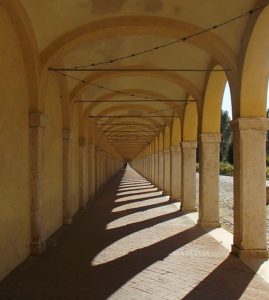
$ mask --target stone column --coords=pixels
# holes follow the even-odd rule
[[[95,170],[95,145],[91,144],[89,144],[88,147],[88,185],[89,195],[89,199],[93,199],[95,194],[96,181]]]
[[[155,181],[155,154],[152,154],[151,157],[151,182],[154,183]]]
[[[72,131],[69,129],[64,129],[63,132],[63,223],[66,224],[71,224],[72,222]]]
[[[158,180],[158,184],[159,188],[163,190],[164,186],[163,176],[164,174],[164,164],[163,153],[161,150],[158,154],[159,165]]]
[[[80,208],[84,208],[85,210],[88,199],[88,180],[87,164],[86,143],[86,139],[84,138],[80,138],[79,141],[79,190]]]
[[[103,169],[102,167],[103,171],[103,187],[106,183],[107,167],[107,156],[106,152],[103,151]]]
[[[151,179],[150,177],[151,171],[151,162],[149,154],[146,158],[147,162],[147,178],[150,182]]]
[[[30,136],[30,181],[31,203],[31,241],[30,250],[32,255],[38,255],[42,253],[46,247],[46,243],[43,230],[42,214],[43,204],[43,192],[43,181],[44,159],[44,139],[45,117],[42,113],[38,112],[31,112],[29,116]]]
[[[109,153],[107,155],[107,181],[110,179],[111,175],[111,157]]]
[[[170,194],[170,177],[171,167],[170,154],[170,150],[166,149],[167,150],[163,150],[164,166],[164,191],[166,194]]]
[[[220,148],[221,134],[200,134],[199,149],[200,150],[199,157],[200,166],[199,168],[200,172],[199,177],[199,217],[198,224],[204,227],[214,228],[220,226],[219,221],[219,168]]]
[[[95,164],[94,162],[95,176],[95,192],[98,192],[100,187],[100,150],[98,146],[95,146],[95,158],[94,160]]]
[[[182,183],[181,210],[187,212],[197,211],[196,204],[196,152],[197,142],[193,141],[182,142]]]
[[[232,122],[234,146],[234,166],[235,170],[234,175],[234,242],[232,248],[232,252],[240,257],[259,258],[268,258],[268,253],[266,241],[266,190],[265,165],[266,151],[265,153],[266,132],[268,128],[268,122],[266,118],[240,118]]]
[[[154,183],[157,187],[159,184],[159,160],[158,153],[155,153],[154,155],[155,159],[154,160],[155,164],[154,171]]]
[[[181,199],[181,146],[179,145],[175,145],[170,147],[171,155],[171,199],[173,200],[180,201]]]
[[[99,189],[102,189],[103,185],[103,169],[104,159],[103,150],[101,149],[99,149]]]

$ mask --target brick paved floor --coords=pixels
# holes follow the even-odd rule
[[[176,205],[128,166],[124,174],[120,174],[111,181],[88,209],[79,213],[71,226],[65,226],[50,239],[47,250],[39,257],[32,257],[28,259],[0,283],[0,299],[11,300],[24,300],[41,299],[47,300],[122,299],[240,299],[269,299],[269,285],[258,276],[238,259],[232,255],[207,233],[193,223],[189,217],[180,213]]]

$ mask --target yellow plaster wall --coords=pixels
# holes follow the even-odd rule
[[[78,210],[79,208],[79,124],[78,111],[78,107],[76,104],[73,109],[74,109],[72,119],[72,209],[74,215]]]
[[[26,77],[23,64],[23,60],[18,39],[6,14],[0,7],[0,96],[1,109],[0,110],[0,254],[1,258],[0,271],[0,280],[18,264],[27,257],[29,253],[30,237],[30,202],[29,179],[29,148],[28,99]]]
[[[166,150],[170,148],[171,144],[171,136],[170,127],[168,126],[165,127],[164,138],[164,149]]]
[[[269,5],[261,13],[253,30],[248,46],[242,72],[242,80],[240,104],[240,117],[265,117],[266,115],[267,90],[269,71],[269,41],[268,37],[269,17]]]
[[[159,151],[159,143],[158,136],[156,136],[154,141],[155,145],[155,153],[158,153]]]
[[[197,108],[196,103],[192,102],[188,104],[187,105],[185,111],[184,117],[183,134],[183,140],[186,141],[196,141],[197,139],[197,133],[198,121]]]
[[[164,147],[164,137],[162,132],[160,132],[159,137],[159,141],[158,139],[159,143],[159,152],[162,151],[163,151]]]
[[[224,91],[227,79],[225,72],[211,72],[209,77],[205,94],[203,107],[202,118],[202,133],[220,133],[221,113],[221,109]],[[221,66],[217,66],[213,69],[221,69]]]
[[[181,140],[181,126],[180,119],[177,117],[175,117],[173,121],[172,131],[171,135],[172,135],[171,139],[171,143],[172,145],[176,145],[180,144]]]
[[[46,126],[44,134],[44,191],[43,189],[44,201],[43,222],[45,237],[47,238],[58,228],[62,225],[63,215],[63,172],[62,174],[63,166],[62,123],[62,116],[60,98],[59,90],[55,76],[56,75],[51,73],[49,77],[48,82],[45,100],[45,106]]]

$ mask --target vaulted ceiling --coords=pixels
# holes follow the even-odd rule
[[[48,0],[41,1],[31,0],[22,0],[31,21],[37,40],[40,53],[44,67],[59,68],[72,68],[82,66],[95,69],[86,71],[84,67],[74,71],[62,71],[77,79],[66,77],[71,101],[86,101],[75,103],[83,107],[84,113],[90,116],[130,116],[119,118],[94,118],[95,122],[109,125],[98,125],[114,146],[124,157],[132,158],[167,124],[171,123],[173,114],[183,118],[187,101],[142,101],[139,97],[151,99],[176,100],[193,99],[201,103],[209,72],[182,71],[182,69],[192,69],[207,70],[218,64],[225,69],[237,68],[237,60],[249,18],[244,17],[226,25],[177,43],[139,55],[111,62],[91,66],[97,63],[105,62],[159,46],[198,32],[209,27],[226,21],[258,6],[261,1],[249,0],[229,0],[225,1],[207,0]],[[91,84],[86,84],[76,79],[85,80]],[[92,84],[102,86],[106,89],[90,85]],[[87,101],[101,101],[98,103],[91,103]],[[138,124],[127,126],[123,124]]]

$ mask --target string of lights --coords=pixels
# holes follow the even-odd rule
[[[93,83],[86,80],[83,80],[79,78],[73,76],[62,72],[57,70],[52,70],[55,72],[63,76],[80,82],[86,85],[88,85],[104,90],[114,93],[127,96],[134,98],[142,99],[147,100],[155,100],[146,96],[142,96],[121,91],[106,87],[105,86]],[[160,100],[161,99],[156,99],[156,100]]]
[[[152,118],[172,118],[175,116],[173,115],[168,115],[170,116],[164,115],[156,115],[152,116],[144,115],[122,115],[118,116],[108,115],[102,115],[98,116],[87,116],[90,118],[149,118],[147,117]]]
[[[88,71],[97,72],[205,72],[209,71],[218,72],[227,72],[231,70],[229,69],[203,69],[187,68],[189,69],[183,68],[169,68],[165,69],[155,68],[148,69],[148,68],[101,68],[86,68],[82,69],[70,68],[49,68],[50,71],[58,71],[79,72],[84,72]]]
[[[152,124],[148,123],[149,124],[133,123],[96,123],[97,126],[112,126],[110,125],[119,126],[125,126],[133,128],[133,127],[138,126],[152,126]],[[160,127],[156,128],[159,129],[159,128]]]
[[[149,103],[150,102],[194,102],[198,100],[186,99],[166,99],[168,100],[162,99],[149,100],[135,99],[137,100],[132,99],[126,100],[127,99],[119,100],[115,100],[111,99],[113,100],[77,100],[73,102],[90,103],[120,103],[145,102]]]
[[[182,37],[179,38],[169,42],[157,45],[157,46],[140,51],[136,52],[126,55],[111,59],[85,65],[76,66],[74,67],[68,68],[65,70],[76,69],[81,69],[85,68],[98,66],[110,63],[110,64],[116,62],[127,59],[131,58],[151,52],[159,50],[181,42],[185,42],[188,40],[216,29],[236,21],[244,17],[249,16],[256,12],[261,10],[267,6],[269,4],[264,4],[253,9],[246,11],[239,15],[226,20],[217,24],[210,26],[195,33]],[[51,70],[56,71],[56,68]]]

